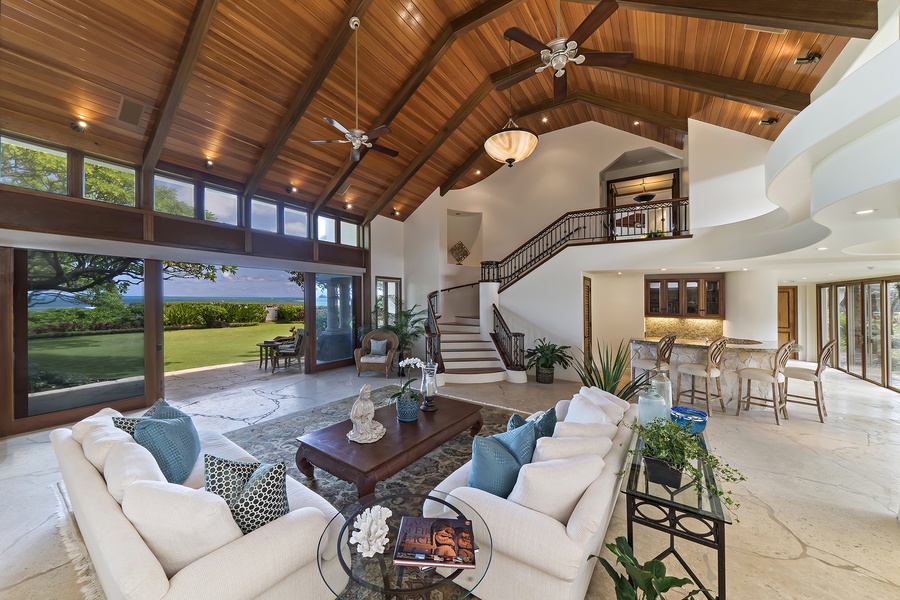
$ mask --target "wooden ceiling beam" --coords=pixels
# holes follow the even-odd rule
[[[350,18],[354,16],[362,18],[373,0],[352,0],[342,15],[336,29],[318,55],[312,70],[305,79],[298,93],[294,98],[288,110],[284,115],[272,138],[263,151],[246,183],[243,194],[245,198],[252,197],[289,139],[300,120],[324,82],[332,67],[351,38],[354,32],[349,26]]]
[[[743,0],[739,2],[732,0],[622,0],[617,3],[623,9],[690,17],[825,34],[870,39],[878,29],[877,3],[860,0]]]
[[[445,27],[412,73],[382,111],[378,118],[374,121],[374,125],[390,124],[414,94],[456,40],[470,31],[484,24],[524,2],[526,0],[489,0],[457,18]],[[312,212],[317,213],[328,202],[351,175],[368,151],[363,148],[359,162],[351,162],[348,158],[318,196]]]
[[[653,63],[636,59],[626,68],[600,67],[605,70],[661,84],[697,92],[750,105],[795,115],[810,105],[810,95],[806,93],[691,70],[672,66]]]
[[[392,183],[367,212],[363,221],[364,225],[376,217],[391,201],[396,195],[415,175],[419,170],[466,119],[471,113],[494,89],[490,78],[486,78],[469,96],[465,101],[396,179]]]
[[[144,149],[142,164],[143,172],[152,173],[158,162],[174,120],[178,108],[185,93],[220,0],[198,0],[186,33],[167,93],[161,104],[159,113]]]

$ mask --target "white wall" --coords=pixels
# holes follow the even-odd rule
[[[482,213],[475,213],[450,210],[447,214],[447,237],[446,260],[448,264],[456,266],[457,262],[449,250],[457,243],[462,242],[467,248],[470,254],[461,261],[461,265],[480,266],[483,255]]]
[[[404,223],[378,215],[370,224],[371,272],[371,283],[370,296],[374,304],[376,298],[375,277],[404,278]],[[363,309],[364,314],[370,313],[375,306],[370,306]],[[405,295],[405,290],[401,290],[401,293]]]
[[[758,271],[746,271],[726,272],[725,277],[726,318],[724,323],[723,332],[726,337],[745,338],[763,341],[777,341],[777,293],[778,283],[776,271]]]
[[[591,305],[593,345],[596,353],[598,340],[615,349],[622,339],[627,343],[633,337],[642,337],[644,328],[644,278],[641,274],[624,272],[621,276],[614,274],[589,274],[591,281]]]

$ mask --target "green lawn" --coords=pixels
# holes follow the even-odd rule
[[[45,370],[60,373],[77,373],[93,379],[113,379],[143,374],[143,335],[131,333],[34,339],[29,342],[29,363]],[[259,355],[256,343],[279,336],[287,336],[292,325],[281,323],[262,323],[254,326],[226,328],[165,331],[165,368],[166,372],[206,366],[256,360]]]

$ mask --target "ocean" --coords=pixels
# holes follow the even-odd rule
[[[164,296],[164,302],[224,302],[246,304],[289,305],[304,305],[303,298],[271,297],[202,297],[180,296]],[[30,308],[31,311],[40,311],[55,308],[91,308],[88,304],[75,303],[59,299],[55,299],[49,303],[36,305]],[[143,302],[143,296],[123,295],[122,300],[127,304]]]

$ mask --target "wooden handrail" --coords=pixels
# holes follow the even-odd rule
[[[491,305],[494,319],[493,329],[491,337],[500,354],[505,366],[509,370],[513,370],[520,371],[524,370],[524,334],[511,331],[509,327],[495,303]]]
[[[476,286],[480,285],[481,281],[477,281],[469,284],[463,284],[439,290],[439,292],[448,292],[454,290],[463,288]]]

